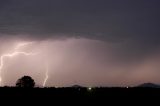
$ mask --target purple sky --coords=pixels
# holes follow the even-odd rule
[[[160,84],[160,50],[160,29],[160,1],[158,0],[0,0],[0,56],[6,54],[15,52],[15,48],[19,43],[32,42],[31,44],[21,47],[18,51],[29,53],[36,53],[38,54],[28,56],[20,54],[11,58],[7,57],[3,59],[4,64],[1,70],[2,84],[5,85],[14,85],[17,79],[24,75],[31,75],[38,85],[43,85],[46,69],[46,63],[48,63],[48,79],[45,86],[70,86],[76,84],[84,86],[131,86],[146,82],[151,82]]]

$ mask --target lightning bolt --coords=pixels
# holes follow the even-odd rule
[[[25,43],[20,43],[14,48],[14,52],[12,53],[7,53],[0,56],[0,86],[2,86],[2,72],[5,62],[4,64],[4,59],[7,57],[11,57],[9,58],[14,57],[18,55],[23,55],[28,56],[37,54],[35,53],[34,53],[30,52],[32,53],[23,52],[19,51],[21,48],[26,46],[30,44],[32,44],[32,42],[27,42]]]
[[[16,45],[15,50],[18,50],[23,47],[33,44],[33,42],[24,42],[26,43],[21,43],[17,44],[17,47]]]
[[[47,86],[46,85],[46,83],[49,77],[48,75],[49,69],[48,63],[46,63],[46,69],[45,78],[43,82],[43,87]]]

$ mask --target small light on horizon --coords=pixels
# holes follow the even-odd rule
[[[93,89],[90,87],[87,89],[90,91]]]

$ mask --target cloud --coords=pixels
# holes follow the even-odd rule
[[[159,19],[160,17],[159,13],[160,9],[159,5],[160,3],[158,0],[154,0],[151,2],[143,0],[129,0],[131,1],[124,0],[120,1],[116,0],[71,0],[67,1],[63,0],[53,0],[55,1],[47,0],[15,0],[17,1],[11,0],[5,0],[1,1],[0,18],[0,37],[9,37],[9,39],[16,37],[16,38],[36,40],[55,39],[61,39],[73,37],[78,38],[84,38],[100,40],[107,42],[116,43],[118,42],[119,48],[120,46],[121,51],[127,52],[128,51],[135,52],[135,54],[142,54],[150,52],[155,49],[159,48],[160,44],[160,40],[159,33],[160,35],[159,27],[160,23]]]
[[[158,14],[160,9],[159,6],[159,1],[153,0],[152,3],[143,0],[137,1],[130,0],[132,1],[123,0],[120,2],[117,0],[98,0],[100,1],[94,0],[70,0],[66,2],[65,0],[53,0],[55,1],[47,0],[16,0],[17,1],[11,0],[6,0],[1,3],[2,6],[0,10],[1,15],[0,22],[0,29],[1,33],[13,34],[26,34],[31,35],[31,37],[37,36],[37,38],[43,38],[48,37],[45,35],[52,36],[61,33],[62,35],[66,34],[67,35],[72,35],[77,36],[78,33],[80,36],[85,37],[100,39],[124,39],[130,37],[136,38],[140,36],[154,36],[159,34],[158,28],[159,18]]]
[[[67,58],[67,60],[72,59],[72,55],[76,57],[81,50],[87,52],[86,57],[89,60],[91,57],[93,60],[88,62],[95,64],[98,68],[102,65],[103,68],[105,66],[111,70],[118,70],[119,67],[126,67],[134,66],[138,69],[138,64],[141,64],[149,58],[154,55],[158,56],[160,44],[160,30],[159,32],[160,22],[159,20],[160,16],[159,12],[160,10],[160,0],[154,0],[151,1],[141,0],[86,0],[32,0],[0,0],[0,37],[1,43],[0,48],[2,54],[9,51],[13,47],[9,47],[16,42],[25,41],[46,42],[44,41],[57,42],[68,42],[68,40],[71,40],[73,46],[71,50],[67,47],[70,51],[67,56],[62,58]],[[53,49],[50,45],[47,49]],[[83,57],[83,53],[78,55]],[[34,47],[39,47],[39,44]],[[60,46],[61,44],[54,48],[56,48]],[[64,51],[62,50],[61,52],[65,52],[66,49]],[[92,63],[94,61],[98,63]],[[116,69],[112,68],[116,66]],[[68,59],[68,55],[70,58]],[[123,68],[119,69],[123,70]],[[119,73],[123,73],[122,71]]]

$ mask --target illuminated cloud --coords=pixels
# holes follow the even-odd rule
[[[6,64],[4,68],[3,75],[4,83],[7,85],[14,85],[15,81],[24,74],[28,74],[34,77],[38,85],[43,85],[44,77],[46,68],[44,64],[46,61],[50,63],[49,79],[46,84],[48,86],[68,86],[77,83],[83,85],[93,86],[96,85],[133,85],[142,82],[151,81],[158,83],[159,65],[154,65],[158,62],[160,43],[160,30],[159,32],[160,23],[159,18],[160,4],[160,0],[145,1],[147,0],[66,0],[2,0],[0,3],[0,55],[7,53],[13,53],[16,44],[20,42],[35,42],[31,45],[21,49],[26,52],[39,52],[39,54],[35,57],[18,56],[15,58],[5,60]],[[21,46],[26,44],[22,44]]]

